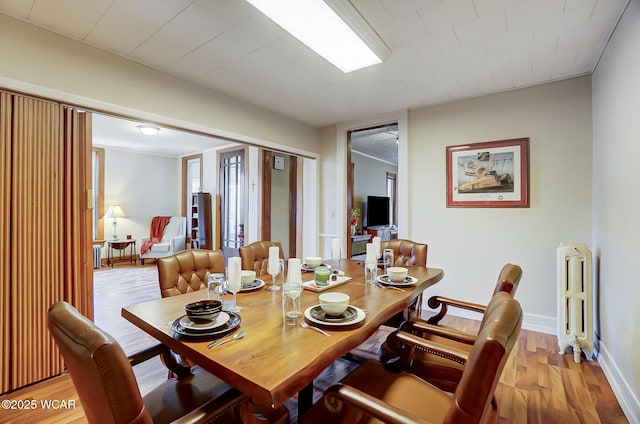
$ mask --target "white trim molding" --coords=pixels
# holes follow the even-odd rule
[[[618,367],[604,344],[600,340],[598,360],[605,375],[623,412],[630,423],[640,424],[640,401],[637,394],[634,393],[624,375]]]

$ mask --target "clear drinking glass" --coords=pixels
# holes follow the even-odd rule
[[[387,269],[388,267],[392,267],[394,263],[394,253],[393,249],[384,249],[383,253],[384,273],[387,274]]]
[[[237,305],[237,302],[236,297],[242,286],[241,281],[239,278],[235,278],[236,281],[232,281],[232,279],[228,279],[227,284],[228,291],[232,292],[233,294],[233,305],[229,310],[232,312],[237,312],[241,311],[242,308]]]
[[[377,260],[376,262],[372,262],[366,261],[364,266],[365,268],[365,281],[370,284],[374,284],[376,283],[377,273],[378,268],[377,267]]]
[[[222,292],[224,284],[224,274],[220,273],[215,273],[207,275],[208,297],[209,299],[222,301]]]
[[[300,297],[302,289],[302,285],[297,282],[287,282],[283,284],[282,306],[283,316],[283,320],[286,325],[297,325],[299,319],[302,315],[300,311]]]
[[[341,256],[342,258],[341,252],[341,248],[332,251],[332,255],[333,269],[337,270],[341,270]]]

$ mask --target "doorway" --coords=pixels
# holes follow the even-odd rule
[[[263,150],[262,187],[262,194],[261,240],[280,241],[286,257],[292,258],[297,256],[300,249],[300,244],[297,236],[299,232],[298,228],[301,197],[299,195],[299,186],[301,188],[299,162],[296,156]]]
[[[398,205],[397,186],[396,182],[398,173],[398,122],[384,124],[348,131],[347,136],[347,215],[350,227],[357,220],[356,228],[351,235],[351,240],[347,244],[347,254],[349,258],[359,254],[363,250],[361,244],[366,244],[367,240],[368,228],[372,226],[368,221],[367,197],[372,196],[389,197],[389,209],[386,214],[385,222],[376,222],[376,225],[392,226],[396,229],[398,224],[397,215]]]

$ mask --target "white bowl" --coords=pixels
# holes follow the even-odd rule
[[[350,298],[348,294],[339,292],[329,292],[320,294],[319,298],[321,307],[324,312],[328,315],[334,315],[332,316],[342,315],[346,310],[349,305]]]
[[[247,287],[251,285],[251,283],[255,280],[256,276],[256,272],[251,270],[242,270],[241,273],[241,282],[243,287]]]
[[[391,267],[387,268],[387,273],[390,279],[395,282],[402,282],[407,276],[408,272],[407,268],[401,267]]]
[[[316,267],[322,264],[322,257],[306,257],[305,260],[306,265],[312,268]]]

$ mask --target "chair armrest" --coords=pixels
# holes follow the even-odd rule
[[[143,236],[145,237],[141,237],[139,240],[140,245],[141,245],[145,242],[149,240],[151,238],[148,236]]]
[[[438,314],[428,319],[429,324],[438,324],[441,319],[446,315],[448,306],[464,309],[484,314],[487,306],[440,296],[433,296],[428,299],[428,306],[433,309],[441,308]]]
[[[178,235],[180,236],[173,237],[171,240],[171,251],[175,253],[181,251],[185,249],[186,240],[186,236],[184,235]]]
[[[337,384],[328,388],[324,396],[325,408],[341,413],[344,404],[352,406],[377,419],[389,424],[428,423],[427,421],[401,410],[351,386],[341,384]]]
[[[239,407],[242,402],[249,399],[236,389],[231,389],[221,395],[209,401],[187,414],[172,422],[172,424],[184,424],[218,422],[225,414],[233,414],[233,409]]]
[[[185,364],[178,362],[168,347],[162,344],[158,344],[136,352],[128,356],[129,363],[132,367],[144,362],[156,356],[160,356],[162,361],[167,368],[169,370],[179,379],[184,378],[191,375],[191,367]]]
[[[413,334],[401,330],[397,330],[388,336],[387,342],[399,355],[398,357],[391,359],[385,363],[385,368],[394,372],[409,371],[413,361],[414,351],[417,349],[424,352],[438,356],[443,358],[463,365],[467,362],[469,353],[466,351],[427,340]]]
[[[139,351],[135,352],[127,357],[131,366],[135,366],[163,353],[169,349],[163,344],[158,344],[147,348],[143,349]]]
[[[471,334],[452,328],[431,324],[420,319],[414,319],[404,322],[400,328],[400,329],[407,332],[418,335],[424,335],[425,333],[449,339],[458,342],[466,344],[473,345],[477,339],[476,335]]]

